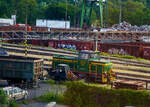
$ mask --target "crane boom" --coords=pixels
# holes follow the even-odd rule
[[[99,5],[100,20],[100,26],[103,27],[104,26],[103,23],[103,8],[104,2],[107,0],[82,0],[82,8],[81,17],[80,24],[80,28],[83,28],[84,21],[87,25],[88,26],[90,26],[91,22],[89,21],[91,21],[91,17],[93,6],[94,3],[98,3]],[[88,9],[87,7],[88,5]]]

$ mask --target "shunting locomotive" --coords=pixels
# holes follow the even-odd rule
[[[57,55],[53,57],[52,68],[50,71],[50,75],[53,77],[56,72],[60,72],[60,75],[56,77],[59,78],[59,79],[63,77],[63,80],[67,80],[69,77],[68,73],[73,75],[70,76],[76,75],[75,76],[75,77],[84,78],[96,81],[102,83],[106,83],[114,80],[115,78],[115,74],[112,69],[113,67],[112,61],[108,60],[102,60],[100,57],[100,52],[96,51],[95,51],[84,50],[80,51],[77,57],[73,57],[67,56]],[[61,67],[61,69],[60,70],[60,65],[65,65]],[[67,68],[68,67],[70,68]]]

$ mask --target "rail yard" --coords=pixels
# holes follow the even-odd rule
[[[69,77],[66,77],[67,79],[74,80],[73,78],[81,78],[87,80],[87,79],[91,81],[91,76],[93,81],[100,83],[109,83],[108,80],[111,81],[112,87],[121,88],[128,88],[139,89],[148,89],[150,88],[149,84],[150,80],[150,42],[144,42],[142,38],[149,38],[149,32],[139,31],[141,32],[123,31],[97,32],[90,31],[86,31],[79,29],[51,29],[51,31],[46,30],[48,28],[32,27],[35,28],[28,32],[24,32],[24,29],[18,28],[20,27],[16,27],[10,26],[12,27],[1,27],[0,32],[1,41],[2,49],[6,50],[9,55],[43,59],[43,70],[38,75],[39,78],[44,75],[45,71],[47,72],[46,75],[52,75],[53,69],[54,71],[58,69],[57,67],[61,66],[61,69],[67,67],[69,64],[69,68],[73,76]],[[112,57],[110,56],[105,56],[98,54],[100,56],[100,60],[104,60],[104,62],[89,62],[84,63],[85,65],[90,64],[86,67],[83,67],[83,61],[79,61],[80,50],[94,51],[99,51],[103,53],[107,53],[111,55],[117,55],[126,56],[130,55],[139,58],[144,58],[145,60],[128,59]],[[109,70],[110,67],[101,63],[112,63],[113,64],[113,68]],[[106,69],[107,74],[103,73]],[[62,78],[61,76],[57,76],[57,78]],[[58,59],[56,62],[54,58]],[[113,71],[116,75],[114,77]],[[112,77],[116,79],[111,80]],[[60,65],[64,63],[66,65]],[[96,65],[100,63],[102,65]],[[93,68],[94,65],[97,68]],[[64,72],[70,72],[69,70]],[[79,70],[82,68],[83,70]],[[100,80],[99,82],[96,80]],[[128,82],[125,81],[132,81]],[[86,60],[89,61],[91,60]],[[9,82],[10,84],[10,79]]]
[[[112,57],[101,56],[101,59],[108,59],[112,61],[113,63],[113,69],[116,73],[117,74],[117,78],[120,79],[132,80],[143,81],[147,83],[149,83],[150,81],[150,72],[149,66],[150,68],[150,62],[146,62],[133,60],[127,59],[123,59]],[[65,51],[61,49],[45,48],[39,48],[35,46],[32,46],[32,48],[28,50],[28,57],[33,57],[40,58],[44,59],[44,67],[45,69],[49,69],[51,68],[52,60],[53,55],[58,55],[73,56],[71,57],[77,56],[77,52]],[[24,50],[25,50],[23,46],[10,44],[4,44],[2,45],[5,50],[7,50],[10,55],[24,56]]]
[[[150,107],[150,20],[150,0],[0,0],[0,107]]]
[[[1,51],[2,56],[0,58],[0,78],[6,80],[7,80],[8,86],[16,86],[24,89],[28,89],[31,95],[27,95],[30,100],[36,96],[31,92],[34,92],[34,88],[35,86],[39,93],[37,96],[39,96],[45,93],[46,94],[51,89],[43,89],[38,86],[43,86],[51,88],[40,81],[45,78],[52,79],[56,81],[74,81],[83,80],[87,83],[104,84],[108,84],[113,88],[118,89],[123,88],[127,88],[137,90],[150,90],[150,42],[144,42],[145,39],[149,40],[149,32],[141,31],[137,32],[129,31],[117,31],[101,32],[87,31],[79,29],[52,29],[49,31],[45,28],[35,27],[30,31],[25,32],[24,29],[16,27],[10,26],[12,27],[0,27]],[[63,92],[67,89],[63,88]],[[57,90],[55,87],[55,91]],[[42,89],[42,91],[39,90]]]

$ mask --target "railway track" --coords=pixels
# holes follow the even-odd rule
[[[100,56],[104,59],[108,59],[112,60],[113,63],[119,65],[119,64],[124,66],[122,67],[114,67],[114,69],[116,69],[117,78],[122,79],[132,80],[143,81],[150,82],[150,69],[147,68],[150,68],[150,63],[147,63],[133,60],[123,59],[111,57]],[[77,53],[68,51],[66,51],[58,49],[49,49],[45,48],[31,47],[28,52],[31,58],[32,57],[36,57],[40,56],[42,59],[42,56],[45,62],[44,65],[45,68],[50,68],[52,60],[52,56],[55,55],[60,55],[73,56],[77,56]],[[14,52],[14,54],[24,55],[24,46],[13,45],[3,44],[4,49],[5,49],[10,53]],[[136,67],[144,67],[149,70],[145,70],[141,68],[140,69],[136,69]],[[133,68],[129,68],[128,66],[133,66]],[[135,65],[135,69],[134,67]]]
[[[58,55],[73,56],[77,56],[79,54],[76,52],[67,51],[60,49],[51,49],[45,48],[31,47],[31,49],[28,49],[28,53],[30,54],[41,55],[49,56]],[[123,59],[119,58],[109,57],[102,56],[100,57],[104,59],[108,59],[110,60],[114,63],[118,64],[131,65],[139,66],[144,67],[150,67],[150,63],[146,63],[138,61],[127,59]],[[10,52],[24,53],[25,51],[24,46],[14,45],[6,44],[2,44],[4,49],[5,49]]]
[[[68,54],[72,54],[76,55],[79,54],[74,52],[68,51],[66,51],[62,49],[56,49],[58,50],[51,48],[47,49],[49,48],[39,47],[32,47],[34,46],[30,47],[30,49],[35,50],[46,51],[50,51],[58,53],[58,52],[61,53]],[[21,45],[7,44],[2,44],[2,46],[6,47],[10,47],[15,48],[13,47],[19,48],[23,48],[25,47]]]
[[[112,61],[114,63],[120,64],[131,65],[139,66],[144,67],[150,67],[150,60],[149,63],[147,63],[143,62],[130,59],[125,59],[112,57],[101,56],[101,58],[108,59]]]

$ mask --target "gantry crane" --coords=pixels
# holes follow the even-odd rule
[[[100,19],[100,26],[103,27],[103,6],[105,2],[106,4],[107,0],[82,0],[82,11],[81,15],[80,28],[83,28],[83,23],[86,23],[87,26],[90,26],[91,24],[90,20],[91,22],[91,16],[94,3],[98,3],[99,5]]]

